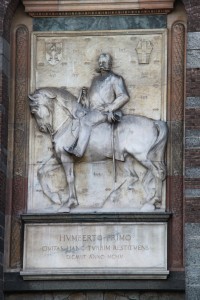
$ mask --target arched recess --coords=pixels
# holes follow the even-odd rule
[[[0,82],[0,147],[0,180],[1,184],[0,193],[0,224],[2,233],[3,233],[5,224],[5,216],[7,216],[7,209],[5,212],[5,208],[7,208],[7,204],[8,178],[9,177],[8,173],[7,164],[10,150],[8,145],[8,141],[9,121],[8,122],[9,114],[9,108],[10,86],[11,79],[10,70],[10,32],[11,24],[14,14],[19,3],[19,0],[12,0],[8,1],[1,1],[0,6],[1,15],[0,18]],[[2,234],[1,238],[1,242],[3,242],[4,235]],[[3,243],[0,252],[3,253]]]
[[[184,228],[184,179],[184,147],[183,143],[184,135],[184,114],[185,92],[185,84],[186,76],[185,72],[186,64],[186,47],[187,25],[187,21],[184,6],[181,1],[177,1],[175,10],[170,14],[168,16],[168,122],[169,126],[168,159],[169,163],[168,174],[169,175],[168,182],[168,199],[169,211],[171,211],[173,215],[170,221],[169,234],[169,265],[171,270],[183,270],[184,266],[184,251],[183,253],[184,245],[183,234]]]
[[[11,55],[12,63],[10,83],[10,100],[9,129],[9,136],[8,145],[10,154],[8,160],[9,166],[7,190],[7,228],[11,235],[7,234],[6,248],[7,252],[6,267],[7,271],[14,270],[19,271],[22,263],[21,251],[22,243],[22,235],[20,215],[26,211],[27,188],[28,188],[27,176],[29,111],[27,99],[27,95],[29,91],[30,61],[30,36],[32,29],[32,18],[27,16],[24,12],[24,8],[22,6],[17,12],[14,17],[11,29],[12,48]],[[184,9],[179,3],[173,13],[168,15],[168,123],[169,127],[168,160],[168,199],[167,210],[173,214],[169,226],[169,270],[174,271],[182,271],[184,267],[183,264],[183,134],[184,116],[185,78],[185,51],[186,29],[186,19]]]
[[[10,33],[10,39],[11,49],[10,53],[11,57],[11,75],[9,85],[10,100],[9,107],[8,130],[9,130],[8,143],[9,154],[8,159],[8,176],[7,185],[6,208],[6,220],[7,232],[11,232],[6,237],[6,268],[16,269],[21,267],[21,224],[20,215],[26,211],[27,187],[28,138],[29,110],[27,100],[29,77],[30,45],[30,34],[32,30],[32,19],[25,14],[23,6],[20,5],[17,10],[13,18]]]

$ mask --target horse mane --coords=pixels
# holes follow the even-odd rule
[[[35,90],[35,93],[38,94],[42,95],[47,96],[48,100],[48,106],[53,108],[53,106],[52,106],[54,102],[59,104],[65,111],[67,110],[70,115],[74,118],[76,118],[76,113],[78,106],[80,106],[81,105],[77,102],[77,98],[70,92],[65,88],[63,87],[59,88],[55,87],[46,87]]]
[[[65,105],[66,102],[66,104],[71,101],[77,101],[77,98],[72,94],[64,87],[59,88],[55,87],[42,87],[44,88],[40,88],[36,90],[36,94],[38,91],[38,93],[45,94],[47,90],[47,92],[49,92],[56,97],[56,96],[60,96],[60,97]]]

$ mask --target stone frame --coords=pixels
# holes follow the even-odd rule
[[[170,133],[168,153],[172,153],[169,170],[168,179],[167,197],[168,199],[167,210],[173,213],[169,226],[169,247],[170,251],[169,268],[172,271],[184,271],[183,260],[183,142],[183,124],[184,120],[183,105],[183,100],[185,96],[185,50],[186,24],[185,18],[177,17],[175,13],[172,21],[172,15],[168,23],[169,35],[168,45],[170,49],[174,47],[175,51],[170,54],[168,60],[168,68],[169,72],[168,83],[168,118]],[[11,217],[8,224],[11,234],[9,242],[8,240],[9,257],[7,266],[7,270],[19,270],[21,266],[21,228],[20,216],[26,209],[27,177],[26,159],[25,159],[28,147],[27,139],[28,135],[27,118],[28,109],[26,99],[27,95],[27,91],[29,56],[29,40],[30,28],[20,24],[19,25],[13,37],[13,45],[18,44],[18,48],[21,43],[24,45],[23,54],[14,56],[13,63],[16,67],[15,75],[21,73],[22,79],[22,85],[18,85],[17,80],[14,86],[16,91],[21,92],[16,94],[17,97],[12,96],[12,101],[15,102],[15,115],[11,113],[13,118],[13,124],[19,125],[10,137],[10,144],[13,145],[13,163],[10,164],[10,169],[13,175],[13,180],[10,186],[10,198],[8,210]],[[174,78],[178,83],[179,88],[174,99],[176,88]],[[176,236],[176,240],[172,238],[172,232]],[[25,147],[21,148],[22,142]],[[20,64],[21,59],[23,63]]]
[[[82,52],[86,54],[87,60],[91,60],[92,68],[90,65],[90,70],[84,66],[85,62],[81,60],[81,67],[77,70],[72,72],[72,76],[76,75],[79,80],[76,80],[76,88],[71,82],[65,83],[61,79],[70,77],[68,74],[72,70],[67,66],[68,62],[69,50],[67,47],[67,52],[62,54],[63,56],[59,70],[54,65],[54,69],[48,64],[44,54],[36,54],[37,50],[44,47],[43,43],[54,41],[62,42],[64,49],[64,43],[76,45],[77,49],[81,48],[79,41],[85,38],[92,40],[87,42],[88,49],[92,49],[91,48],[93,38],[96,42],[100,39],[100,47],[114,56],[113,71],[124,77],[129,92],[130,102],[124,109],[124,114],[133,114],[144,115],[151,119],[166,121],[167,93],[167,28],[154,29],[123,30],[70,31],[33,31],[31,37],[32,44],[31,49],[31,68],[30,91],[32,93],[37,89],[51,85],[58,88],[67,85],[67,90],[75,95],[81,88],[81,84],[89,87],[90,81],[84,81],[86,77],[90,78],[91,69],[96,69],[95,58],[97,57],[98,49],[93,50],[88,56],[87,51],[81,50],[76,53],[70,52],[71,60],[79,61],[79,56],[82,57]],[[133,96],[134,90],[137,90],[136,84],[132,78],[134,69],[134,74],[140,74],[138,68],[143,65],[140,63],[132,62],[132,66],[127,73],[128,65],[126,65],[127,58],[120,49],[118,56],[113,49],[117,52],[117,47],[121,48],[125,47],[126,39],[130,38],[133,39],[137,38],[142,39],[154,38],[155,36],[160,38],[159,46],[164,50],[153,49],[160,52],[160,64],[155,57],[151,59],[153,69],[159,71],[158,79],[160,86],[153,91],[149,91],[148,98],[151,102],[151,108],[148,100],[143,101],[142,97],[143,85],[147,84],[152,85],[149,81],[145,81],[140,73],[143,83],[142,87],[137,91],[138,95]],[[46,143],[48,143],[47,152],[40,156],[38,151],[36,151],[37,147],[41,148],[37,142],[42,139],[41,133],[35,126],[34,116],[30,121],[30,135],[29,139],[30,149],[29,153],[30,157],[29,166],[29,186],[27,211],[32,213],[40,207],[41,209],[40,213],[44,213],[46,208],[39,203],[46,203],[47,196],[42,192],[41,188],[33,188],[39,184],[37,173],[37,169],[46,161],[48,156],[52,155],[50,138]],[[96,206],[90,206],[86,204],[91,202],[93,192],[87,193],[87,196],[81,196],[81,192],[77,190],[77,196],[79,200],[79,206],[76,208],[94,209],[98,211],[100,203],[97,195],[94,201],[99,204]],[[162,191],[162,204],[159,210],[163,211],[166,207],[166,183],[164,180]],[[130,45],[129,41],[125,49],[131,56],[136,46]],[[76,186],[80,185],[79,179],[76,175],[79,171],[82,174],[88,170],[83,168],[76,170],[75,174],[76,179]],[[117,39],[118,43],[110,47],[106,42],[108,38]],[[91,179],[92,184],[92,186],[101,185],[101,182]],[[138,204],[137,192],[135,191],[131,199],[135,198],[134,202]],[[122,209],[127,209],[134,210],[132,207],[125,204]],[[56,76],[55,72],[59,73],[60,79],[57,79],[58,84],[55,83]],[[121,180],[119,172],[117,176],[116,185]],[[121,202],[126,202],[126,197],[121,195]],[[118,66],[116,67],[118,59],[123,59]],[[119,212],[120,206],[115,205],[115,209]],[[144,195],[140,192],[139,198],[144,198]],[[49,77],[49,73],[53,73],[53,78]],[[116,169],[120,168],[116,160]],[[107,172],[101,165],[102,172]],[[81,73],[85,74],[85,78],[81,77]],[[50,210],[45,213],[53,212],[53,209]],[[106,194],[101,196],[105,198],[107,198]],[[101,189],[99,194],[104,193]],[[95,187],[95,194],[98,191]],[[140,106],[145,111],[141,111]],[[148,64],[145,65],[146,71]],[[147,72],[151,73],[150,68]],[[86,189],[90,190],[89,185]],[[101,169],[97,166],[98,171]],[[138,211],[139,206],[135,209]],[[138,60],[138,56],[134,58]],[[73,73],[79,73],[79,77],[78,75]],[[139,87],[141,82],[138,82]],[[42,149],[44,149],[43,142]]]
[[[90,213],[82,214],[73,214],[69,215],[61,214],[41,214],[37,215],[28,213],[21,216],[23,225],[24,239],[27,240],[29,229],[36,230],[38,226],[43,228],[47,226],[54,227],[59,225],[63,228],[68,226],[78,228],[86,226],[90,226],[90,224],[95,227],[107,225],[108,227],[117,226],[115,225],[136,227],[143,226],[150,226],[163,228],[165,233],[167,232],[168,222],[172,214],[163,212],[161,213],[113,213],[91,214]],[[166,247],[163,252],[164,263],[162,267],[146,268],[140,268],[130,267],[130,272],[127,272],[127,269],[116,266],[113,268],[105,266],[105,269],[89,267],[74,268],[74,267],[64,270],[61,268],[52,268],[48,267],[48,269],[27,267],[28,260],[27,251],[28,242],[24,241],[23,269],[20,273],[23,277],[24,280],[50,280],[54,279],[76,280],[80,280],[85,278],[86,275],[88,279],[95,281],[100,279],[105,281],[122,279],[125,280],[135,279],[146,280],[160,280],[167,279],[169,272],[166,268],[167,266],[167,235],[163,234],[164,243]],[[130,266],[129,261],[127,266]]]

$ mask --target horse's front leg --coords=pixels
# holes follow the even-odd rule
[[[47,177],[48,172],[50,172],[58,168],[57,160],[56,160],[54,156],[51,156],[49,160],[48,160],[38,169],[37,174],[38,179],[41,186],[43,190],[43,192],[53,203],[57,204],[61,204],[61,200],[58,193],[54,192],[51,192],[51,191],[48,185],[46,177]]]
[[[76,194],[75,183],[74,168],[74,164],[73,160],[69,157],[65,155],[62,155],[61,157],[61,161],[65,172],[68,185],[69,189],[69,199],[67,203],[67,206],[70,208],[76,207],[78,204],[78,202]]]

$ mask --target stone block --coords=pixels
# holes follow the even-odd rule
[[[200,108],[200,97],[187,97],[186,102],[186,108]]]
[[[200,32],[188,32],[188,36],[187,49],[190,50],[196,50],[200,49]]]
[[[199,286],[200,289],[200,266],[199,268],[195,268],[194,266],[190,268],[188,267],[186,267],[186,282],[187,286]]]
[[[199,246],[200,244],[200,224],[195,224],[197,223],[193,224],[194,223],[190,224],[186,224],[185,229],[185,233],[186,243],[188,240],[190,244],[190,240],[195,240],[195,236],[196,237],[196,241]]]
[[[188,178],[200,178],[200,167],[187,167],[185,171],[185,177]]]
[[[187,55],[187,68],[199,68],[200,66],[200,50],[188,50]]]
[[[186,148],[199,148],[200,146],[200,130],[196,129],[186,129],[185,136],[185,144]]]
[[[189,198],[193,198],[200,197],[200,189],[186,189],[185,192],[185,197]]]
[[[191,138],[186,138],[185,143],[186,148],[199,148],[200,146],[200,137],[189,137]]]
[[[199,299],[200,293],[200,286],[187,286],[186,289],[186,300],[199,300],[200,298]]]
[[[187,285],[199,285],[200,287],[199,281],[200,283],[200,254],[199,250],[200,246],[200,224],[186,224],[185,229],[185,246],[186,266],[186,277]]]

